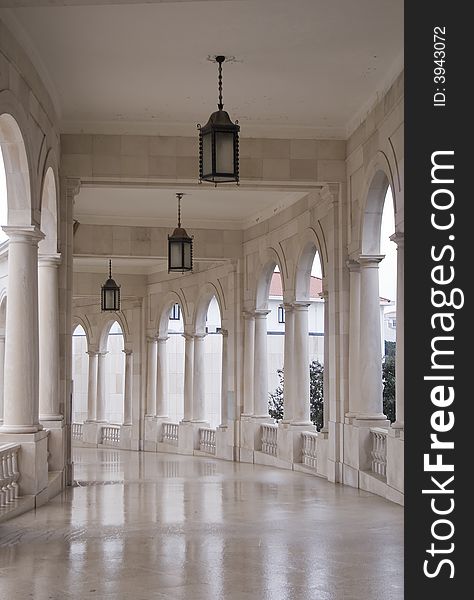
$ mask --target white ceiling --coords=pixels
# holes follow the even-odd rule
[[[1,0],[0,5],[14,7],[0,10],[0,15],[21,40],[51,91],[60,112],[63,131],[182,134],[194,135],[197,122],[205,122],[217,103],[217,66],[206,59],[210,55],[221,54],[236,56],[236,62],[224,64],[224,103],[232,118],[240,120],[243,135],[346,137],[348,130],[401,70],[403,45],[403,0],[294,0],[160,1],[141,3],[135,1],[49,0]]]
[[[182,213],[182,223],[185,228],[244,229],[279,212],[306,195],[308,191],[253,191],[234,187],[225,189],[220,185],[218,188],[210,187],[186,190],[181,203]],[[177,206],[176,191],[184,191],[180,189],[126,187],[122,186],[106,187],[88,185],[82,186],[74,204],[74,218],[84,224],[107,224],[158,227],[175,227],[177,223]]]

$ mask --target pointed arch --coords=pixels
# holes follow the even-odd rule
[[[116,321],[121,329],[123,337],[124,343],[124,348],[128,348],[130,343],[130,335],[128,325],[126,320],[122,313],[117,312],[109,316],[108,314],[102,322],[102,324],[98,341],[99,351],[103,352],[107,350],[107,342],[109,333],[112,326]]]
[[[206,318],[209,305],[213,297],[216,298],[220,312],[221,320],[223,319],[224,311],[223,309],[224,305],[224,300],[221,295],[221,290],[219,290],[217,286],[210,282],[207,282],[200,290],[200,294],[196,304],[193,321],[194,325],[194,332],[197,334],[205,333],[206,329]]]
[[[310,291],[311,273],[314,260],[317,252],[320,261],[323,279],[326,271],[326,264],[323,259],[323,255],[321,251],[321,243],[315,230],[311,228],[307,228],[301,237],[300,248],[297,259],[295,275],[295,301],[305,301],[310,299]]]
[[[59,189],[57,175],[54,167],[55,161],[54,153],[51,149],[47,156],[41,187],[41,230],[45,236],[39,243],[39,254],[56,254],[58,250],[58,237],[59,239],[58,229],[59,225],[58,194]]]
[[[170,291],[165,296],[158,311],[158,316],[156,324],[156,330],[159,337],[166,337],[168,333],[170,311],[175,304],[179,304],[184,326],[186,328],[188,321],[187,313],[185,309],[186,301],[177,291]]]
[[[255,308],[258,310],[266,310],[268,306],[268,301],[271,282],[275,267],[278,266],[282,283],[283,295],[287,287],[287,280],[282,269],[283,261],[275,248],[269,247],[265,251],[256,280],[255,303]]]

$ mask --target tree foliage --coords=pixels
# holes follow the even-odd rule
[[[310,372],[310,416],[311,420],[319,432],[323,425],[323,378],[324,366],[317,360],[311,362],[309,366]],[[269,394],[269,415],[277,421],[280,421],[283,417],[284,374],[284,369],[278,369],[279,384],[274,392]]]

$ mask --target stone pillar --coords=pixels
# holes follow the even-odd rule
[[[204,345],[205,334],[194,335],[194,348],[193,381],[193,422],[205,422],[205,368]]]
[[[94,351],[88,351],[87,353],[89,357],[88,374],[88,413],[87,422],[95,422],[97,419],[97,376],[98,356],[98,352]]]
[[[404,232],[396,232],[390,239],[397,244],[397,289],[396,312],[396,350],[395,363],[396,385],[395,389],[396,403],[396,421],[392,424],[392,428],[399,429],[404,428]]]
[[[243,416],[248,416],[254,414],[254,354],[255,332],[255,314],[250,312],[243,312],[244,324],[244,344],[243,371],[244,378],[243,383]]]
[[[132,350],[124,349],[123,352],[125,355],[125,370],[124,393],[123,421],[123,425],[127,426],[132,425],[132,401],[133,379],[133,354]]]
[[[323,291],[318,296],[324,300],[324,322],[323,329],[324,327],[323,348],[324,361],[323,382],[323,424],[321,432],[328,433],[329,411],[330,402],[329,401],[330,388],[329,383],[329,366],[330,362],[329,357],[329,313],[328,292],[323,287]]]
[[[268,418],[268,402],[269,398],[268,393],[268,368],[267,345],[267,314],[271,311],[265,310],[255,312],[255,331],[254,354],[254,417],[260,418],[264,417]]]
[[[289,423],[293,416],[294,389],[292,388],[294,376],[294,317],[294,308],[292,304],[284,303],[285,319],[284,357],[284,407],[283,422]]]
[[[0,338],[0,426],[3,422],[4,395],[4,368],[5,346],[5,335],[1,333]]]
[[[380,305],[378,265],[384,256],[378,255],[361,255],[359,260],[360,266],[360,286],[361,290],[360,299],[360,349],[359,353],[360,359],[360,401],[357,419],[370,420],[385,420],[382,410],[382,360],[380,342],[381,337],[380,322]]]
[[[8,260],[8,300],[6,310],[6,331],[4,381],[4,421],[0,431],[7,433],[34,433],[42,429],[39,420],[39,350],[38,327],[38,242],[44,236],[37,228],[28,226],[23,227],[7,226],[3,228],[9,237]]]
[[[106,356],[109,352],[105,351],[98,353],[97,374],[97,420],[100,424],[106,422],[105,416],[106,408],[106,373],[105,364]]]
[[[360,292],[360,266],[358,261],[346,261],[350,274],[350,304],[349,327],[349,411],[345,416],[349,418],[354,418],[360,411],[360,324],[361,315]]]
[[[59,304],[58,281],[58,267],[61,261],[60,255],[39,256],[38,267],[38,297],[39,319],[39,412],[41,421],[60,421],[64,418],[59,411]]]
[[[222,357],[221,380],[221,422],[220,427],[227,427],[228,423],[228,330],[221,329],[222,341]]]
[[[184,410],[183,421],[186,422],[192,421],[193,417],[193,381],[194,359],[194,336],[187,334],[183,334],[185,341],[184,373]]]
[[[156,390],[157,368],[157,343],[156,338],[148,337],[147,340],[147,355],[148,359],[147,378],[147,395],[146,416],[156,416]]]
[[[157,368],[156,391],[156,416],[163,418],[168,418],[168,377],[167,354],[167,348],[166,344],[168,337],[157,338]]]
[[[308,313],[309,303],[294,304],[294,357],[293,361],[294,369],[294,397],[292,425],[311,425],[310,416],[310,384],[309,361],[308,322]]]

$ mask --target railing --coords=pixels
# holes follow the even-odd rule
[[[82,441],[83,435],[83,424],[81,423],[72,423],[72,432],[71,430],[72,439],[75,440]]]
[[[120,425],[108,425],[102,427],[102,438],[101,443],[115,446],[120,444]]]
[[[277,456],[277,434],[278,426],[275,424],[262,424],[262,452],[273,456]]]
[[[199,430],[200,450],[211,454],[215,454],[216,450],[216,430],[209,428],[200,428]]]
[[[0,507],[4,507],[14,500],[18,497],[18,481],[20,474],[18,470],[18,453],[20,449],[20,444],[5,444],[0,446]]]
[[[372,472],[384,478],[386,477],[386,468],[387,464],[386,460],[387,450],[387,435],[388,431],[386,429],[378,428],[371,428],[372,442],[372,450],[371,454],[372,458],[371,467]]]
[[[302,448],[302,462],[304,465],[313,469],[316,469],[317,465],[317,434],[313,432],[302,432],[302,439],[303,443]]]
[[[162,430],[163,432],[162,437],[162,441],[165,443],[178,446],[178,441],[179,425],[175,423],[162,423]]]

